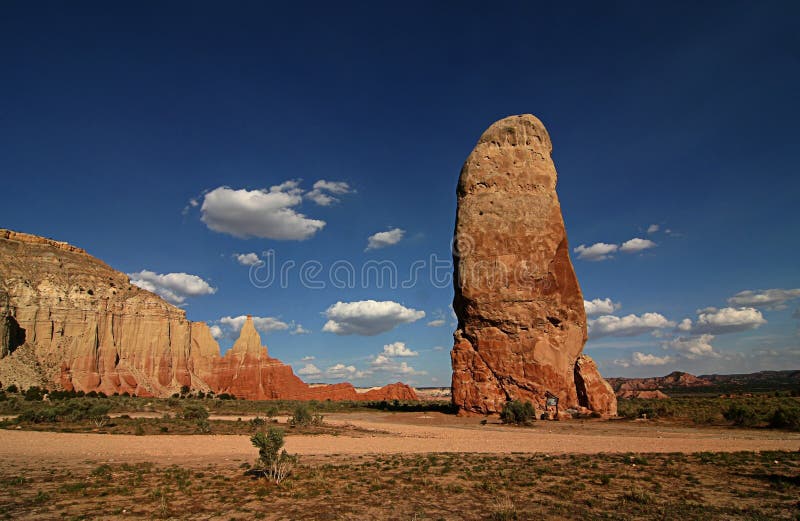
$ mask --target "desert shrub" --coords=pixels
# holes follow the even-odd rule
[[[207,434],[211,432],[211,426],[210,422],[206,419],[198,419],[196,422],[197,429],[199,433]]]
[[[87,417],[95,424],[97,428],[101,428],[107,424],[110,419],[108,415],[111,408],[111,405],[107,403],[98,403],[91,406],[87,412]]]
[[[11,393],[17,393],[19,392],[18,387],[14,384],[12,384],[7,387],[6,388],[6,392]]]
[[[510,424],[525,425],[529,424],[535,420],[535,411],[531,402],[527,401],[523,402],[520,400],[513,400],[505,403],[501,412],[500,418],[503,423]]]
[[[757,425],[760,421],[758,413],[749,405],[734,403],[723,412],[724,418],[737,426],[751,427]]]
[[[209,412],[203,405],[199,404],[188,404],[183,407],[182,414],[183,419],[192,420],[207,420],[209,416]]]
[[[25,401],[42,401],[46,390],[43,390],[36,386],[32,386],[25,391],[24,396]]]
[[[191,390],[189,386],[185,385],[182,385],[180,389],[180,394],[185,396],[189,394]]]
[[[316,413],[307,405],[303,403],[299,403],[295,407],[292,415],[289,420],[289,424],[294,426],[322,425],[324,417],[320,414]]]
[[[296,462],[296,457],[288,454],[283,448],[284,442],[284,432],[280,429],[270,427],[267,432],[259,432],[251,437],[251,442],[259,450],[259,455],[252,471],[263,476],[279,485],[292,471]]]
[[[37,410],[29,409],[22,412],[18,417],[18,422],[43,423],[50,423],[58,421],[58,410],[54,407],[49,407]]]
[[[230,394],[226,393],[222,393],[222,394],[217,395],[217,398],[221,400],[234,400],[237,398],[236,397]]]
[[[786,404],[780,404],[773,412],[770,416],[768,422],[770,427],[774,428],[794,430],[800,430],[800,406],[795,406],[793,407]]]
[[[280,412],[278,407],[273,405],[268,408],[267,409],[265,413],[267,417],[271,419],[277,416]]]
[[[266,420],[257,416],[257,417],[253,418],[249,421],[250,425],[255,429],[258,429],[266,425]]]

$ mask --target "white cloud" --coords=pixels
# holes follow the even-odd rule
[[[609,298],[602,299],[597,298],[590,301],[584,300],[585,313],[588,315],[609,314],[619,309],[620,305],[619,303],[615,303]]]
[[[652,234],[658,232],[660,228],[661,227],[657,224],[652,224],[648,227],[647,232],[648,234]]]
[[[218,340],[219,339],[223,336],[223,332],[219,325],[211,325],[209,328],[211,334],[213,338]]]
[[[378,354],[370,364],[378,371],[387,372],[398,376],[402,375],[406,376],[411,375],[423,375],[428,373],[425,371],[418,371],[411,366],[404,362],[397,363],[396,361],[382,354]]]
[[[313,201],[320,206],[328,206],[340,200],[331,194],[341,195],[354,192],[346,182],[320,180],[314,183],[312,190],[305,194],[305,197]]]
[[[444,319],[436,319],[427,323],[427,326],[432,327],[441,327],[445,325],[446,323]]]
[[[446,348],[442,346],[435,346],[431,349],[433,349],[433,351],[444,351]]]
[[[243,189],[237,190],[222,186],[205,193],[201,209],[201,220],[212,230],[242,238],[256,237],[281,240],[307,240],[327,224],[321,220],[311,219],[293,209],[302,202],[302,189],[298,188],[298,181],[287,181],[268,189],[247,190]]]
[[[322,371],[317,367],[313,364],[307,362],[301,369],[297,370],[297,374],[303,376],[317,376],[321,375]]]
[[[619,251],[627,253],[634,253],[642,251],[648,249],[656,247],[656,243],[648,239],[634,238],[624,242],[620,247]]]
[[[572,250],[578,254],[578,258],[591,261],[600,261],[612,258],[612,254],[618,250],[618,246],[615,244],[610,244],[599,242],[587,247],[582,244]]]
[[[312,361],[316,359],[315,356],[312,356],[308,355],[310,356],[305,356],[301,358],[301,361],[304,362],[308,362]]]
[[[685,318],[678,324],[677,329],[681,330],[682,331],[691,331],[693,325],[691,319],[687,318]]]
[[[352,302],[338,302],[327,309],[324,313],[328,319],[322,331],[334,333],[338,335],[358,335],[371,336],[388,331],[401,324],[411,323],[425,317],[424,311],[407,308],[397,302],[368,300]]]
[[[363,378],[371,374],[369,371],[360,371],[353,365],[346,365],[339,363],[327,368],[325,372],[328,376],[338,379],[356,378],[358,379]]]
[[[273,317],[261,317],[253,316],[252,318],[255,328],[262,333],[267,333],[271,331],[287,330],[290,326],[285,322]],[[246,321],[246,315],[239,315],[241,316],[233,317],[227,316],[219,319],[219,323],[228,327],[234,332],[239,332]]]
[[[233,255],[233,256],[239,264],[246,266],[251,266],[259,264],[262,262],[257,254],[252,252],[250,253],[238,253]]]
[[[679,337],[665,342],[661,345],[666,349],[673,349],[688,359],[707,358],[716,358],[721,357],[714,349],[710,342],[715,338],[710,333],[692,337]]]
[[[183,273],[174,273],[160,274],[147,270],[128,274],[131,284],[154,293],[174,304],[181,304],[189,297],[213,294],[218,291],[199,276]]]
[[[390,344],[384,345],[383,350],[383,355],[391,357],[411,357],[418,356],[419,353],[407,348],[405,342],[394,342]]]
[[[658,366],[665,365],[674,361],[674,359],[670,356],[665,356],[661,357],[651,354],[646,354],[639,352],[633,352],[631,360],[631,364],[638,366]]]
[[[300,324],[293,324],[294,328],[290,333],[292,335],[296,335],[309,334],[312,332],[311,331],[305,328]]]
[[[721,309],[708,308],[699,312],[697,319],[691,327],[690,332],[697,334],[719,334],[743,331],[757,328],[766,323],[761,312],[751,307],[736,308],[729,307]],[[685,325],[682,321],[681,326]]]
[[[632,314],[622,317],[607,315],[601,316],[596,319],[588,321],[589,329],[589,335],[593,338],[597,338],[605,336],[635,336],[640,334],[652,332],[661,328],[674,327],[675,323],[658,313],[645,313],[640,316]]]
[[[396,244],[404,237],[405,231],[399,228],[395,228],[388,231],[376,233],[368,237],[368,244],[365,251],[382,248]]]
[[[727,300],[729,304],[737,306],[764,307],[768,309],[781,309],[785,308],[787,302],[795,299],[800,298],[800,288],[792,289],[783,289],[776,288],[764,290],[746,290],[740,292]]]

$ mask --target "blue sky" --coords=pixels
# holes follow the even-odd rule
[[[570,241],[576,272],[593,314],[587,349],[607,376],[664,374],[676,368],[700,374],[800,367],[800,236],[797,122],[800,118],[800,44],[797,2],[577,3],[563,9],[527,1],[493,6],[467,2],[269,6],[262,2],[74,2],[5,2],[0,8],[0,169],[3,182],[0,226],[70,241],[184,306],[189,318],[218,326],[223,348],[229,347],[244,314],[258,316],[270,354],[292,364],[308,380],[380,384],[400,379],[422,385],[449,385],[452,286],[430,280],[431,260],[449,262],[455,210],[455,186],[462,163],[487,125],[509,114],[534,113],[545,122],[553,140],[559,192]],[[335,288],[329,272],[338,260],[360,273],[368,261],[391,261],[404,281],[417,260],[428,266],[410,287],[379,287],[375,282]],[[286,284],[256,287],[235,255],[273,251],[276,267],[294,263]],[[318,289],[303,283],[299,268],[309,262],[305,279],[326,284]]]

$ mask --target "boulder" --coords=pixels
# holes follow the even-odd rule
[[[569,248],[556,189],[557,174],[551,157],[552,145],[544,125],[532,114],[505,118],[491,125],[481,137],[462,168],[457,189],[457,215],[454,239],[455,291],[453,307],[458,318],[452,354],[452,402],[463,412],[497,413],[509,399],[528,400],[543,409],[548,391],[558,397],[562,408],[579,407],[584,403],[603,414],[616,414],[616,398],[593,367],[591,375],[587,372],[582,389],[586,394],[580,400],[574,375],[586,372],[575,367],[587,337],[583,298],[569,255]]]

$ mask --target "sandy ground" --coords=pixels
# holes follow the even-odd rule
[[[481,426],[477,418],[459,418],[432,413],[383,414],[379,413],[330,414],[325,420],[332,424],[349,424],[375,431],[362,437],[323,435],[304,436],[298,435],[286,436],[286,447],[289,452],[304,455],[452,452],[489,453],[523,453],[678,452],[776,450],[800,451],[800,434],[771,431],[718,428],[694,428],[616,421],[590,421],[538,422],[532,428],[518,428],[492,424]],[[99,434],[77,434],[7,430],[0,430],[0,464],[39,461],[79,462],[84,461],[150,461],[162,464],[205,464],[253,460],[254,450],[247,436],[182,435],[135,436]]]

